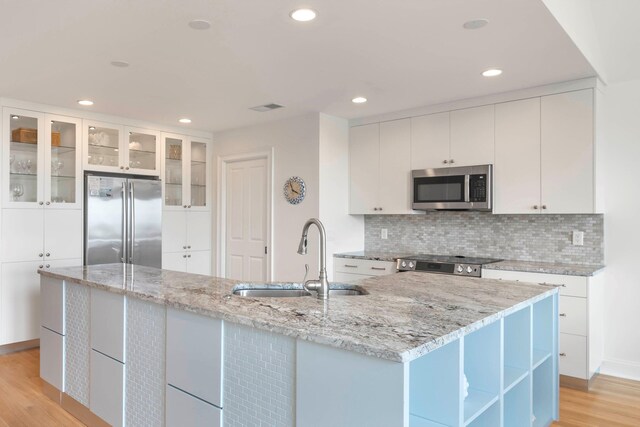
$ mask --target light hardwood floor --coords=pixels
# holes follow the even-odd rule
[[[6,355],[0,356],[0,427],[84,426],[80,422],[63,410],[55,403],[42,394],[39,373],[39,349],[34,349]],[[601,375],[594,382],[593,388],[589,393],[565,388],[560,389],[560,422],[553,424],[559,427],[593,427],[640,426],[640,383]]]

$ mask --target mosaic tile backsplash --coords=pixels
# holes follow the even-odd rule
[[[475,256],[479,256],[514,260],[584,264],[604,264],[604,238],[603,215],[497,215],[481,212],[428,212],[423,215],[365,215],[365,250],[370,251]],[[584,246],[572,246],[572,234],[574,230],[584,232]],[[380,230],[384,228],[388,229],[388,239],[384,240],[380,238]]]

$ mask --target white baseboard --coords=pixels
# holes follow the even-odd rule
[[[640,381],[640,363],[628,361],[610,359],[603,361],[600,371],[601,374],[624,378],[633,380]]]

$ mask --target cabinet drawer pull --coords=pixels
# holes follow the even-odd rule
[[[356,268],[359,266],[355,265],[345,264],[344,267],[351,268]]]
[[[558,286],[563,287],[567,288],[566,287],[566,284],[561,284]]]
[[[538,208],[538,205],[534,205],[533,208],[534,210],[538,210],[539,206]]]
[[[566,317],[566,313],[560,313],[559,316],[562,317]]]
[[[542,209],[545,210],[547,209],[547,206],[546,205],[542,205]]]
[[[566,353],[562,352],[564,353],[559,353],[559,356],[564,357],[566,356]]]
[[[43,265],[39,265],[39,268],[42,269],[43,267]]]
[[[46,264],[46,268],[50,268],[50,264]]]
[[[377,270],[384,271],[388,268],[382,267],[371,267],[372,270]]]
[[[446,164],[448,163],[448,160],[444,160],[443,163]]]

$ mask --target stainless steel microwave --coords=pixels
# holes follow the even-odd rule
[[[412,208],[416,210],[469,210],[492,211],[492,165],[480,165],[478,166],[441,168],[416,170],[412,170],[412,191],[413,195]]]

